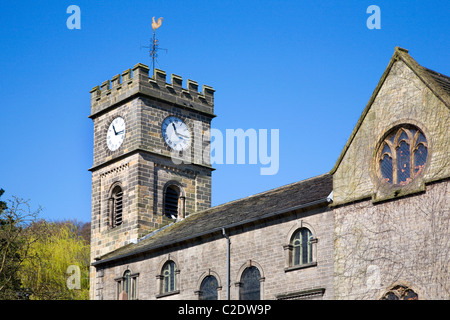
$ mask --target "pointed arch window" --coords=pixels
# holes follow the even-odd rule
[[[402,186],[409,183],[423,172],[428,156],[428,143],[426,137],[420,129],[412,125],[403,125],[392,130],[383,141],[380,146],[377,153],[378,173],[381,179],[388,184]]]

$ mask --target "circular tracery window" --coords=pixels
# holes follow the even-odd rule
[[[381,143],[377,153],[377,161],[378,173],[382,180],[389,184],[402,186],[407,184],[420,175],[424,168],[428,157],[428,144],[424,134],[420,129],[412,125],[402,125],[392,130]]]
[[[387,292],[381,299],[382,300],[418,300],[418,294],[411,289],[405,286],[399,285],[397,285]]]

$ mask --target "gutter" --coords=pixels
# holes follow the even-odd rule
[[[202,232],[179,239],[171,242],[158,245],[151,247],[144,247],[138,250],[120,255],[102,260],[97,261],[92,263],[91,266],[98,266],[102,264],[126,258],[144,253],[153,250],[165,247],[200,237],[210,234],[220,232],[224,229],[229,229],[240,226],[260,220],[266,219],[292,211],[298,210],[317,205],[324,204],[330,204],[333,200],[330,196],[304,204],[277,211],[260,216],[248,219],[233,223],[223,226],[214,228],[207,231]]]
[[[222,228],[222,232],[223,236],[227,239],[227,290],[226,292],[227,298],[225,299],[230,300],[230,244],[231,244],[229,236],[226,233],[225,228]]]

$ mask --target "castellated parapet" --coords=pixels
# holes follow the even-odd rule
[[[111,107],[138,94],[146,95],[151,97],[169,102],[181,107],[194,110],[214,116],[214,88],[203,84],[203,91],[198,93],[198,82],[188,79],[187,82],[187,88],[183,88],[182,83],[182,77],[171,73],[171,83],[166,83],[166,74],[163,70],[155,69],[152,77],[149,77],[149,67],[138,62],[132,69],[125,70],[121,75],[117,74],[110,80],[106,80],[99,86],[94,87],[91,91],[91,117],[102,113]]]

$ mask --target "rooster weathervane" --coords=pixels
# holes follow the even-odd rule
[[[152,21],[153,37],[151,46],[145,48],[150,48],[149,52],[150,56],[152,59],[152,69],[154,74],[156,59],[159,55],[157,53],[159,49],[165,50],[167,53],[167,49],[163,49],[158,47],[160,41],[156,39],[156,35],[155,30],[161,27],[163,19],[161,16],[156,22],[154,17],[153,16]]]

